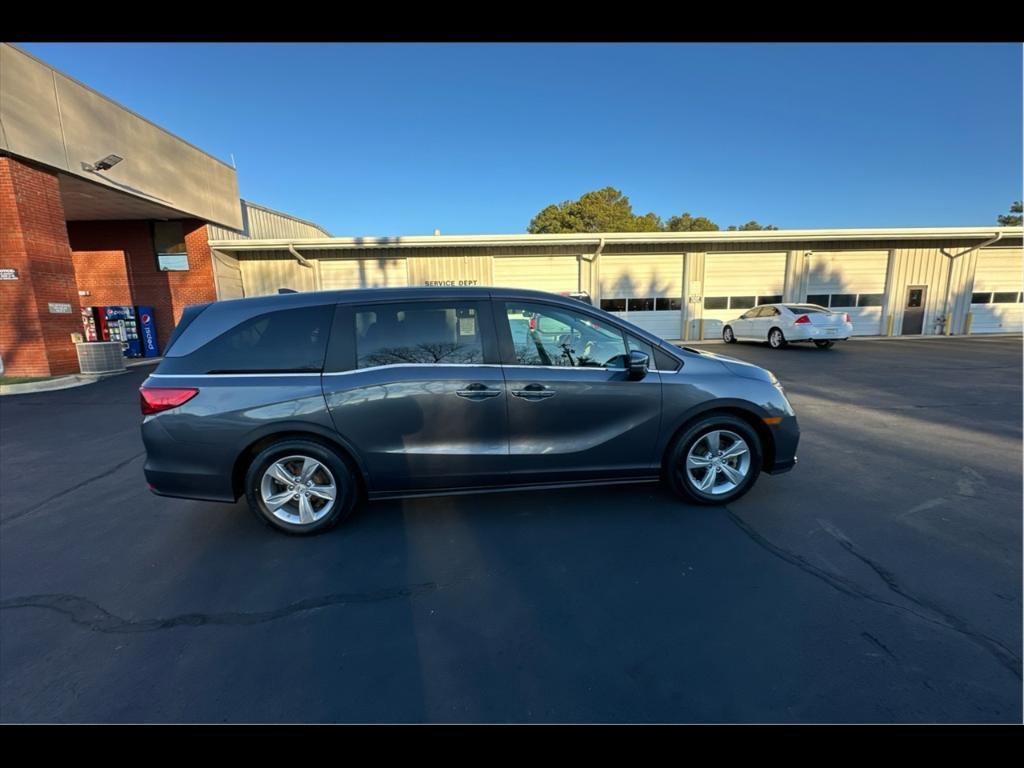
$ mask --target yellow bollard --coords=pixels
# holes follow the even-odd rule
[[[887,315],[887,325],[886,336],[892,336],[893,322],[893,315]]]
[[[683,341],[688,341],[691,322],[692,321],[688,318],[684,324],[683,331],[684,331],[683,336]]]
[[[970,335],[972,322],[972,314],[968,312],[966,315],[965,322],[964,331],[964,335]]]
[[[699,322],[700,322],[699,335],[699,340],[704,341],[704,320],[702,317]]]
[[[950,335],[951,321],[951,317],[948,313],[945,318],[944,325],[944,332],[943,330],[944,335],[948,336]]]

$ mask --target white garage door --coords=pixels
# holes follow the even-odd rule
[[[848,313],[853,323],[855,335],[877,335],[883,333],[882,322],[882,309],[885,289],[888,258],[888,251],[866,251],[862,252],[815,252],[808,260],[807,301]]]
[[[384,259],[368,258],[366,259],[342,259],[320,260],[319,265],[322,290],[336,290],[383,287],[399,287],[407,285],[406,259]]]
[[[710,253],[705,256],[703,297],[704,338],[720,337],[724,322],[739,316],[757,304],[781,302],[785,278],[786,252],[760,252],[739,254],[716,254]]]
[[[979,253],[975,273],[971,307],[972,320],[971,333],[1020,333],[1022,329],[1022,274],[1024,250],[1005,249],[985,249]]]
[[[529,257],[495,257],[493,261],[493,278],[495,286],[522,288],[558,293],[577,291],[578,281],[577,258],[570,256],[531,256]]]
[[[681,337],[682,268],[682,254],[662,254],[650,255],[632,254],[627,255],[601,256],[599,265],[600,285],[600,304],[603,308],[664,339],[675,340]]]

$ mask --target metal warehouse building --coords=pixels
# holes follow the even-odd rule
[[[588,291],[594,303],[670,341],[720,337],[723,322],[760,303],[787,301],[816,303],[850,313],[856,335],[906,335],[1020,333],[1022,328],[1022,229],[991,227],[756,231],[726,232],[384,237],[380,238],[243,239],[211,225],[209,246],[213,254],[217,296],[221,299],[275,293],[279,289],[320,290],[423,285],[486,285],[530,288],[559,293]]]

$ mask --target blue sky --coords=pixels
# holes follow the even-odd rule
[[[522,232],[540,208],[610,184],[624,191],[638,213],[706,215],[724,227],[754,219],[784,228],[989,225],[1022,193],[1022,46],[1014,44],[935,45],[501,44],[336,45],[304,44],[22,44],[23,48],[223,160],[234,154],[242,197],[318,222],[337,235],[445,234]]]

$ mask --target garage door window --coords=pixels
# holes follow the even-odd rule
[[[782,295],[767,295],[765,296],[759,296],[757,302],[758,305],[765,304],[777,304],[782,302]]]
[[[813,294],[807,296],[807,303],[817,305],[824,307],[829,307],[829,294]]]
[[[654,298],[631,298],[627,300],[627,310],[632,312],[643,311],[654,311],[655,302]]]
[[[737,297],[735,296],[730,298],[730,309],[743,309],[753,307],[757,304],[755,296],[747,296]]]
[[[977,293],[972,293],[971,302],[973,304],[986,304],[991,303],[992,297],[992,293],[975,292]]]
[[[1018,299],[1018,294],[1015,292],[995,292],[993,295],[993,303],[1017,303]]]
[[[603,310],[610,312],[626,312],[626,299],[602,299],[600,305]]]
[[[704,309],[727,309],[729,300],[728,297],[705,297],[704,302]]]
[[[883,305],[884,294],[859,294],[857,298],[857,307],[879,307]]]
[[[831,294],[831,300],[830,307],[838,307],[847,308],[856,306],[856,294]]]
[[[677,297],[675,298],[657,298],[655,307],[656,311],[680,311],[682,306],[681,297]]]

